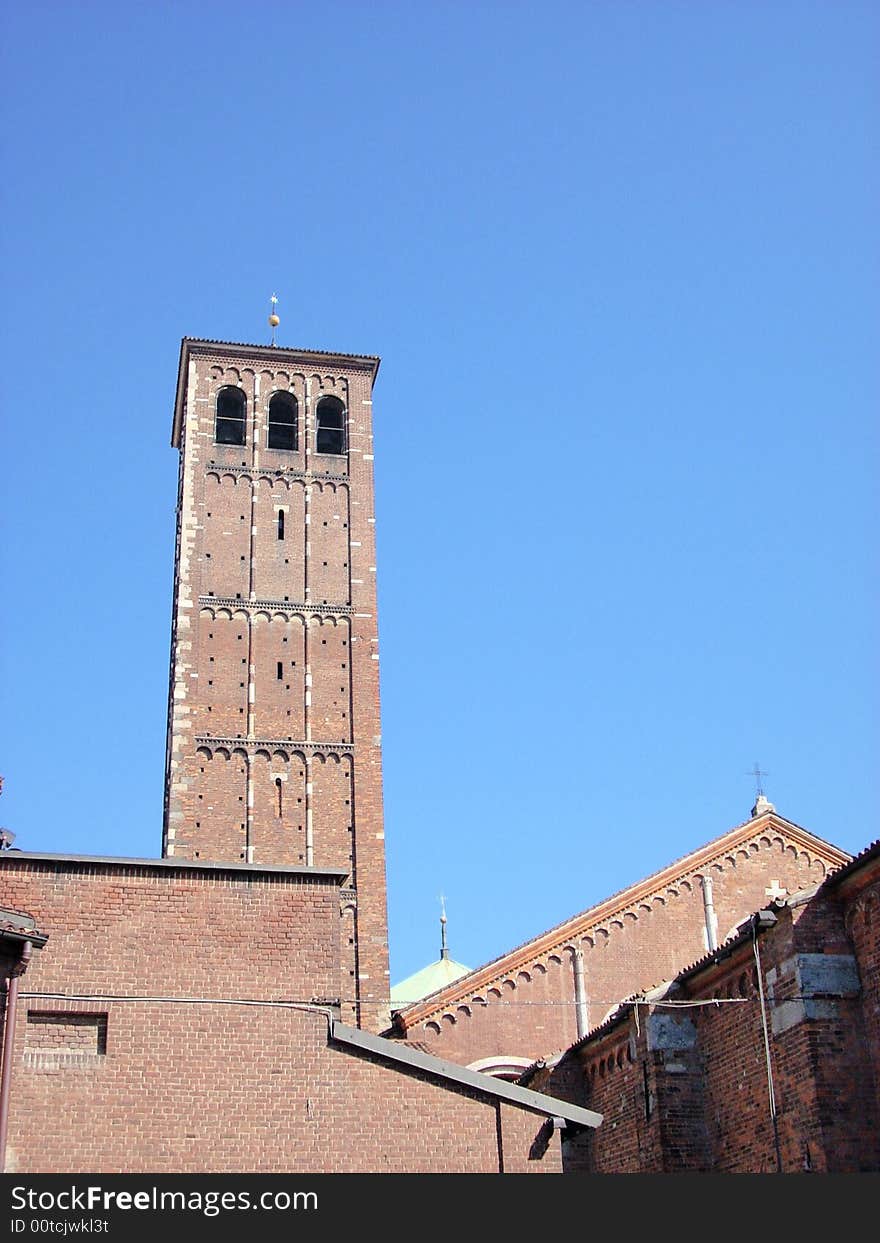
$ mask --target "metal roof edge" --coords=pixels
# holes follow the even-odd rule
[[[333,1020],[330,1033],[331,1040],[369,1052],[412,1069],[420,1070],[437,1077],[550,1117],[559,1117],[575,1125],[596,1128],[603,1122],[603,1116],[593,1111],[469,1069],[394,1041]]]
[[[183,870],[209,872],[233,871],[247,874],[292,875],[313,878],[328,877],[342,881],[351,874],[348,870],[299,866],[268,865],[252,863],[189,860],[181,858],[144,858],[121,856],[87,855],[46,852],[27,852],[13,849],[0,852],[0,864],[16,860],[59,863],[113,865],[121,867],[152,867],[167,870]]]

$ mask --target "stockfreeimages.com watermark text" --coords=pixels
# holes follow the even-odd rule
[[[317,1211],[318,1199],[316,1192],[296,1191],[267,1191],[254,1195],[247,1191],[171,1191],[153,1187],[136,1191],[108,1190],[96,1184],[81,1188],[73,1185],[57,1192],[18,1186],[11,1187],[11,1207],[13,1211],[64,1213],[135,1211],[166,1211],[199,1213],[206,1217],[218,1216],[221,1212],[255,1210],[284,1212],[291,1211]],[[21,1232],[26,1226],[13,1226],[13,1232]]]

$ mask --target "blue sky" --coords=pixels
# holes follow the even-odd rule
[[[155,856],[160,847],[177,461],[168,439],[180,337],[265,341],[269,293],[279,295],[279,344],[382,355],[375,414],[382,694],[392,976],[399,979],[438,955],[438,894],[446,893],[452,954],[473,967],[700,845],[747,817],[755,792],[747,772],[758,759],[779,812],[854,853],[877,836],[877,662],[878,154],[878,6],[853,2],[338,3],[49,4],[4,5],[0,99],[3,113],[4,721],[1,818],[25,849]]]

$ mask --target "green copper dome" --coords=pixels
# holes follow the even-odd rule
[[[391,992],[391,1009],[401,1009],[445,987],[469,973],[471,969],[445,955],[438,960],[423,968],[392,987]]]

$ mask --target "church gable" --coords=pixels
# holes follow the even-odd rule
[[[769,809],[651,876],[579,914],[395,1015],[396,1032],[430,1042],[445,1055],[467,1063],[488,1058],[536,1057],[563,1048],[597,1025],[625,995],[673,976],[678,969],[726,937],[743,917],[773,898],[815,886],[850,856]]]

